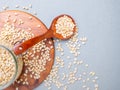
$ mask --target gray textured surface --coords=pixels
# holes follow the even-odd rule
[[[81,51],[81,55],[90,66],[89,69],[95,71],[99,77],[98,84],[99,82],[99,90],[120,90],[120,85],[119,87],[120,81],[119,75],[120,73],[120,25],[120,0],[0,0],[0,10],[2,10],[1,8],[6,5],[10,7],[10,9],[16,9],[15,6],[17,4],[21,6],[21,7],[19,8],[18,9],[22,10],[22,5],[23,6],[27,6],[28,4],[32,4],[33,8],[28,12],[37,12],[37,17],[38,17],[49,27],[51,22],[54,17],[62,13],[66,13],[71,15],[72,16],[73,16],[77,23],[79,28],[79,36],[85,35],[88,39],[87,43]],[[46,90],[46,89],[42,83],[38,88],[34,89],[37,90]],[[80,88],[75,85],[71,88],[68,89],[70,90],[80,90]],[[52,90],[57,90],[57,89],[53,87]],[[76,85],[79,86],[79,84]]]

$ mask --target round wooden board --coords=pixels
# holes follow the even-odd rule
[[[31,31],[35,36],[44,34],[48,29],[47,28],[39,19],[32,15],[28,13],[22,11],[14,10],[7,10],[9,11],[4,11],[0,13],[0,30],[2,30],[3,25],[9,20],[10,23],[14,23],[15,27],[21,28],[29,32],[30,29]],[[30,73],[27,74],[28,81],[29,83],[28,85],[24,85],[20,83],[19,84],[17,83],[16,82],[4,90],[16,90],[17,87],[17,90],[32,90],[36,87],[40,85],[40,83],[42,83],[46,78],[49,74],[51,70],[52,66],[54,62],[54,47],[54,43],[52,39],[47,39],[47,41],[45,41],[46,46],[50,48],[50,47],[53,47],[52,49],[50,49],[50,59],[52,60],[48,61],[47,62],[45,68],[47,69],[45,70],[44,71],[40,73],[40,78],[35,80],[36,79],[30,78]],[[24,73],[27,67],[24,65],[23,64],[23,69],[21,75]],[[23,22],[22,23],[16,22],[18,20],[23,20]],[[50,44],[47,42],[52,41],[52,43]],[[20,78],[22,78],[21,76]]]

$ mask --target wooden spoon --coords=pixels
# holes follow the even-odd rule
[[[53,37],[64,40],[68,39],[73,35],[76,30],[76,26],[75,22],[71,16],[67,15],[63,14],[65,15],[61,15],[55,18],[52,23],[50,28],[45,34],[41,35],[35,37],[25,41],[25,42],[17,44],[13,47],[13,50],[16,55],[22,54],[24,52],[28,49],[42,40],[46,38],[53,38],[51,37],[55,38]],[[61,34],[59,33],[57,33],[56,28],[56,24],[57,24],[59,19],[63,17],[67,17],[69,19],[71,19],[71,21],[74,25],[73,29],[72,30],[73,33],[65,37]],[[66,20],[65,23],[67,21],[69,23],[67,20],[68,19],[64,19]],[[68,26],[64,27],[67,28],[67,27]]]

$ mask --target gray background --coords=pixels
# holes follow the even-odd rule
[[[99,78],[99,90],[120,90],[120,80],[119,76],[120,72],[120,65],[119,67],[120,61],[120,13],[120,0],[0,0],[0,9],[2,12],[2,7],[6,5],[7,5],[12,9],[16,9],[15,6],[17,4],[21,6],[25,6],[31,3],[33,7],[32,8],[29,12],[31,13],[36,12],[37,12],[37,17],[38,17],[49,27],[51,22],[54,17],[60,14],[65,13],[69,14],[74,17],[78,25],[79,29],[79,36],[85,35],[88,39],[88,41],[84,48],[81,51],[82,56],[85,58],[86,62],[91,66],[88,68],[93,70],[98,74]],[[45,89],[42,83],[38,88],[34,89],[37,90],[46,90],[46,87]],[[71,90],[76,89],[74,90],[79,90],[79,88],[74,87],[69,90]]]

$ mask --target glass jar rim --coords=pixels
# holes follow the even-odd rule
[[[16,55],[11,51],[13,50],[11,50],[7,47],[3,45],[0,45],[0,48],[2,48],[8,51],[12,56],[14,60],[15,66],[15,72],[11,80],[6,83],[2,85],[0,85],[0,90],[3,89],[4,89],[11,85],[15,80],[17,75],[18,67],[17,63],[17,59]]]

